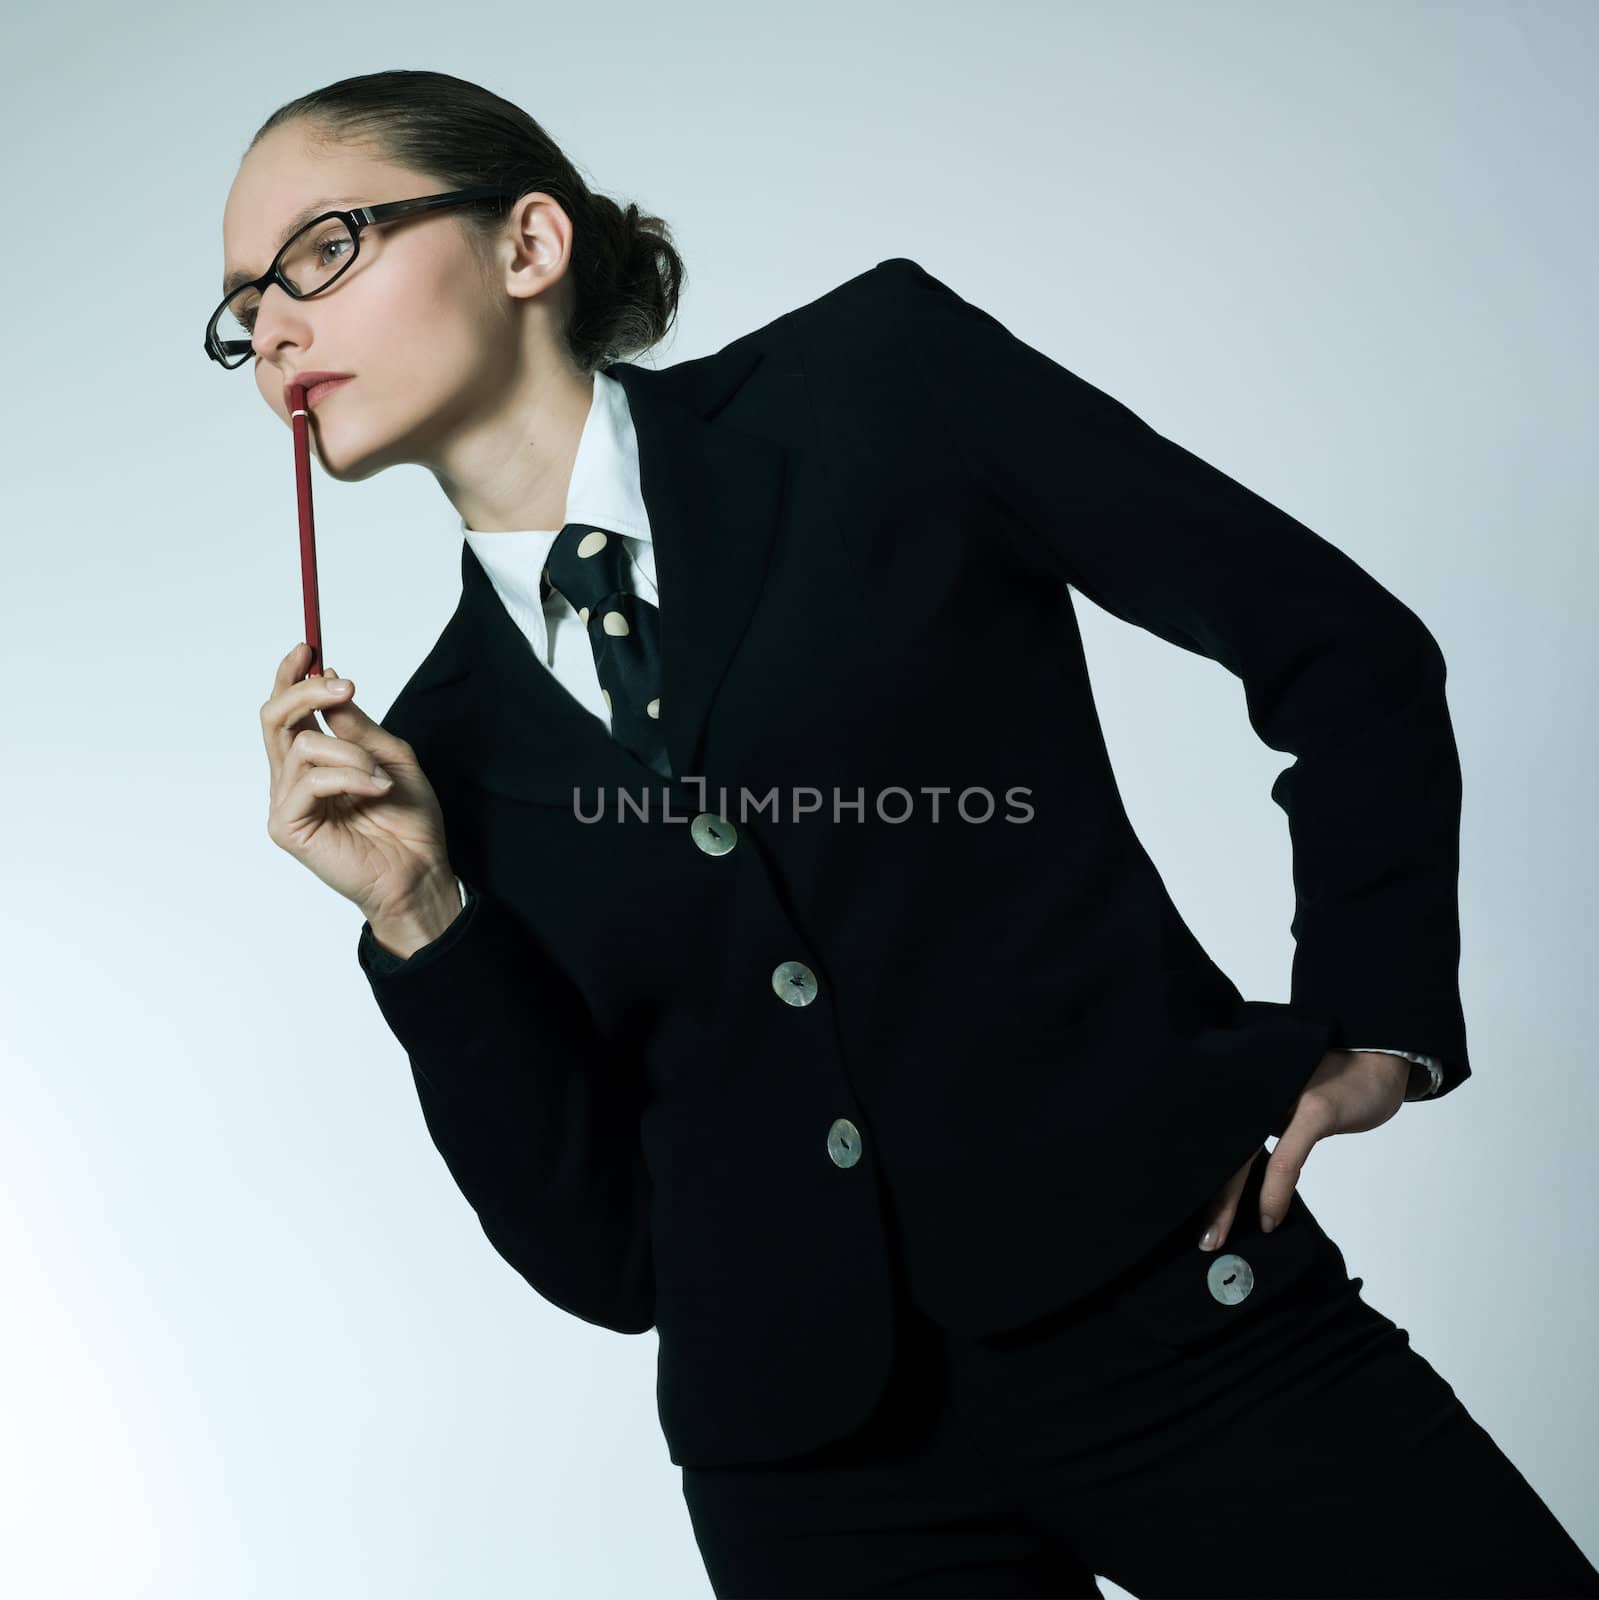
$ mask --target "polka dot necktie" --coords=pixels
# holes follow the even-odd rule
[[[672,776],[659,712],[662,688],[658,608],[630,588],[627,573],[628,559],[621,536],[590,524],[568,523],[561,529],[552,546],[541,579],[541,599],[554,590],[575,608],[586,627],[600,684],[611,718],[613,737],[661,776]]]

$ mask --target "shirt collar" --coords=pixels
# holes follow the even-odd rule
[[[650,539],[648,517],[641,493],[637,441],[624,387],[604,372],[594,372],[592,399],[576,451],[566,502],[563,524],[577,520],[646,541]],[[475,553],[485,553],[479,541],[544,536],[552,542],[559,529],[483,533],[466,527],[463,517],[457,520],[463,535],[472,541]]]

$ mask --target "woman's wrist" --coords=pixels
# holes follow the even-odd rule
[[[402,959],[407,959],[418,950],[440,937],[462,912],[464,903],[460,882],[453,869],[446,868],[423,881],[404,906],[369,920],[373,937],[379,945]]]

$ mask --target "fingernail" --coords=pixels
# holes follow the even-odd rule
[[[1204,1251],[1213,1248],[1218,1230],[1213,1224],[1202,1236],[1199,1247]]]
[[[1275,1219],[1268,1214],[1263,1214],[1261,1221],[1261,1229],[1263,1233],[1268,1233],[1272,1231],[1276,1225]]]

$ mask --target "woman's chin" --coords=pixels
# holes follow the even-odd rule
[[[353,449],[343,443],[337,444],[325,443],[319,439],[313,442],[314,453],[319,464],[328,477],[338,482],[360,482],[382,470],[389,463],[381,451],[376,449]]]

